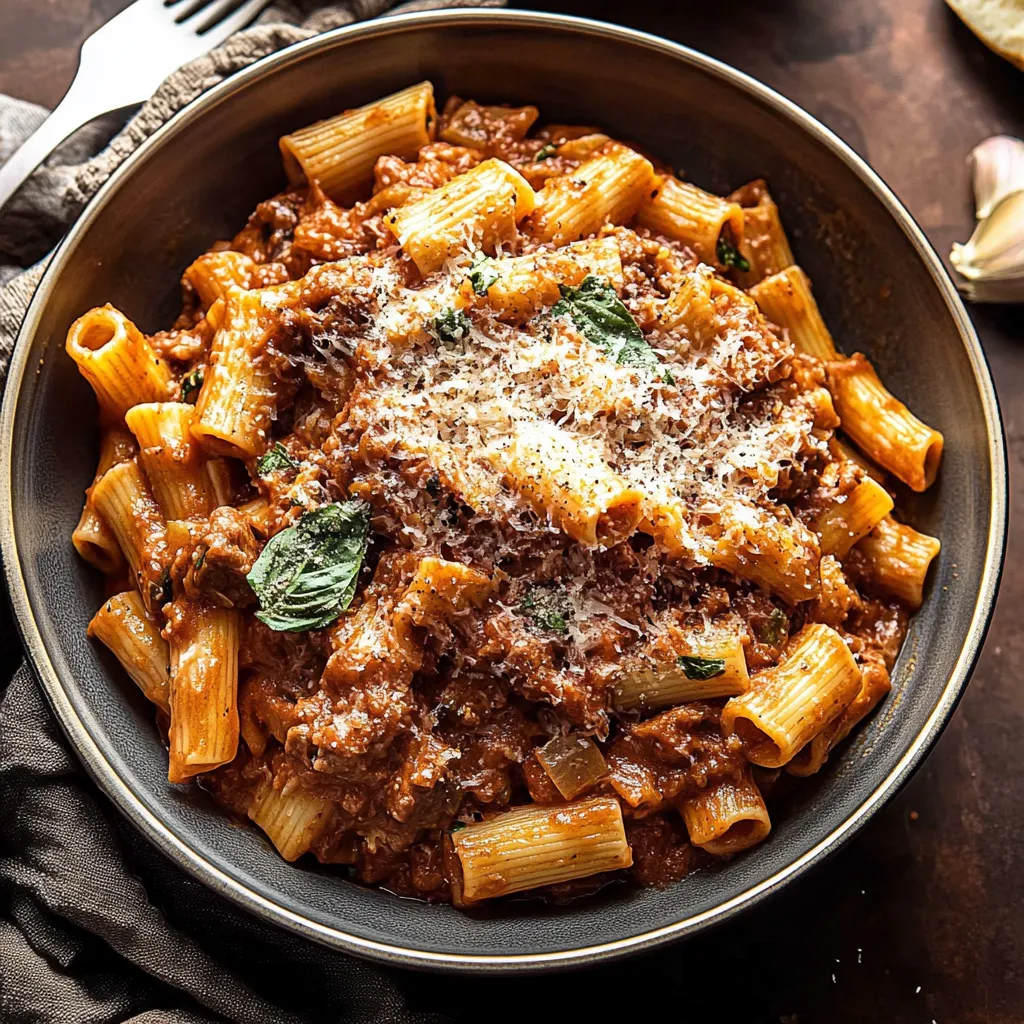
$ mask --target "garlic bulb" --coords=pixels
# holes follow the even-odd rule
[[[973,182],[976,206],[976,219],[982,220],[988,217],[1001,199],[1014,192],[1024,190],[1024,141],[1005,135],[998,135],[986,139],[975,148],[970,155],[969,160],[973,167]]]
[[[949,260],[964,280],[957,282],[957,287],[968,299],[978,302],[1024,302],[1024,141],[1007,136],[994,136],[984,141],[972,151],[970,159],[973,165],[977,226],[966,244],[954,243]]]

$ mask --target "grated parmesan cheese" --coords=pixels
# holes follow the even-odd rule
[[[366,376],[350,407],[350,426],[379,452],[394,460],[426,460],[458,497],[481,517],[502,520],[517,529],[536,531],[536,516],[502,481],[498,457],[520,430],[540,419],[553,422],[575,437],[582,450],[598,452],[613,470],[645,492],[652,503],[669,502],[682,510],[675,554],[691,565],[706,564],[716,518],[728,508],[732,519],[756,527],[784,468],[801,466],[810,454],[824,450],[807,408],[781,400],[748,402],[749,392],[764,394],[793,348],[777,338],[766,350],[748,316],[722,317],[722,328],[710,344],[696,346],[679,331],[653,337],[651,342],[671,369],[673,385],[654,379],[642,370],[613,362],[601,349],[587,341],[569,320],[542,314],[524,327],[499,321],[485,309],[472,309],[469,336],[452,343],[439,342],[429,334],[433,317],[466,304],[464,284],[471,254],[468,248],[415,289],[406,286],[396,258],[374,268],[370,290],[375,309],[368,328],[356,344],[355,355]],[[409,535],[414,543],[428,543],[428,533],[419,528]]]

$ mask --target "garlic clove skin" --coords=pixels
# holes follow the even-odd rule
[[[964,244],[954,244],[949,259],[959,273],[969,280],[992,280],[1019,279],[1022,293],[1024,293],[1024,189],[1005,196],[997,203],[988,217],[978,223],[969,241]]]
[[[977,220],[988,218],[1001,200],[1010,194],[1024,189],[1024,141],[1007,135],[997,135],[986,139],[973,149],[968,159],[973,168],[973,181]]]

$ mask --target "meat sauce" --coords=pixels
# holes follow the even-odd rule
[[[259,784],[300,788],[336,805],[334,823],[310,851],[323,863],[345,866],[355,879],[431,902],[450,898],[442,846],[448,829],[524,803],[555,804],[563,799],[535,755],[552,736],[573,729],[597,741],[610,770],[589,794],[614,796],[622,803],[636,884],[663,886],[714,860],[691,845],[677,808],[681,800],[747,768],[742,741],[718,727],[724,699],[689,703],[645,717],[612,711],[611,687],[624,656],[650,648],[649,623],[732,622],[742,634],[750,672],[776,664],[788,638],[807,621],[826,622],[843,633],[862,668],[887,678],[906,628],[906,611],[871,594],[871,580],[833,559],[822,560],[822,592],[813,604],[788,605],[755,586],[713,568],[682,569],[653,555],[650,537],[639,534],[609,550],[584,550],[533,516],[514,523],[479,516],[427,459],[401,458],[364,423],[361,404],[374,401],[358,362],[333,356],[330,341],[358,334],[369,312],[357,302],[333,301],[329,283],[321,300],[290,316],[273,342],[290,398],[278,408],[272,435],[304,466],[297,474],[231,479],[233,505],[263,497],[268,505],[258,524],[235,508],[221,507],[191,530],[170,571],[183,594],[252,610],[255,599],[245,579],[265,541],[317,505],[360,496],[372,506],[372,536],[352,609],[333,627],[308,634],[276,633],[248,614],[239,658],[241,741],[235,760],[198,780],[226,809],[243,816]],[[378,160],[373,198],[342,210],[315,188],[292,190],[261,203],[230,246],[258,264],[251,288],[297,279],[319,264],[358,254],[395,254],[381,218],[395,202],[439,186],[492,155],[513,164],[537,189],[551,176],[567,174],[608,139],[595,129],[550,127],[528,138],[537,110],[492,108],[453,99],[442,118],[440,136],[412,163],[390,156]],[[413,615],[407,629],[397,627],[396,605],[426,552],[474,566],[496,583],[492,598],[448,624]],[[614,228],[624,263],[624,301],[642,328],[655,322],[661,302],[696,259],[684,246],[645,232]],[[782,471],[771,497],[790,502],[803,524],[856,482],[849,465],[806,453]],[[601,606],[582,631],[551,632],[517,611],[529,588],[554,580],[584,577]],[[759,387],[773,386],[771,401],[813,403],[825,377],[819,363],[790,353],[779,358]],[[210,338],[186,286],[186,307],[174,330],[153,338],[163,355],[199,367]],[[766,357],[757,347],[773,339],[756,335],[732,357],[723,385],[743,390]],[[602,875],[539,892],[556,902],[589,892],[611,879]]]

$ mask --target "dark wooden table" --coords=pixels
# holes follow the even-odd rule
[[[1017,618],[1024,606],[1024,534],[1011,531],[1001,595],[983,656],[964,700],[934,752],[903,793],[842,852],[765,908],[671,954],[607,969],[609,995],[629,989],[667,998],[669,1019],[836,1024],[874,1019],[883,1024],[1020,1024],[1024,1016],[1024,637]],[[873,164],[918,219],[941,254],[970,234],[972,215],[966,155],[975,143],[994,132],[1024,135],[1024,75],[988,52],[938,0],[747,0],[706,4],[648,0],[541,2],[525,5],[616,21],[673,38],[729,62],[783,92],[827,124]],[[72,76],[80,40],[120,8],[126,0],[0,0],[0,90],[48,105],[56,103]],[[973,309],[997,383],[1009,443],[1012,516],[1024,504],[1024,307]],[[488,982],[472,982],[446,1008],[484,997]],[[521,1019],[544,1019],[542,1006],[514,1007],[514,994],[505,1005]],[[439,989],[425,980],[419,998],[425,1009]]]

